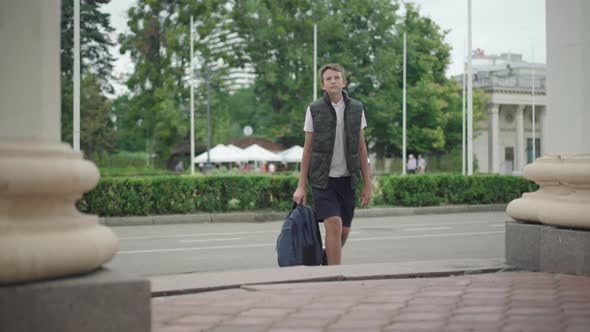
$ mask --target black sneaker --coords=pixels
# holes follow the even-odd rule
[[[327,257],[325,249],[323,249],[322,264],[323,265],[328,265]]]

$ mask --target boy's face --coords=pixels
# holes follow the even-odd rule
[[[338,71],[331,69],[327,69],[322,75],[321,88],[329,94],[331,95],[341,93],[342,89],[347,85],[347,81],[342,78],[342,73]]]

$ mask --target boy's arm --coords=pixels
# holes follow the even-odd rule
[[[303,151],[301,167],[299,180],[297,188],[293,195],[293,199],[295,203],[306,205],[307,179],[310,165],[313,135],[313,132],[305,132],[305,141]]]
[[[368,162],[368,153],[365,141],[364,133],[364,129],[361,129],[360,132],[359,151],[359,155],[361,167],[361,170],[364,182],[361,197],[361,202],[363,207],[366,207],[372,199],[371,185],[371,181]]]

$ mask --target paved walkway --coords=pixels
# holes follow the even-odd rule
[[[269,331],[273,332],[360,331],[364,332],[381,331],[552,331],[585,332],[590,331],[590,277],[533,272],[499,272],[494,273],[449,277],[330,282],[299,283],[247,286],[241,288],[167,297],[159,297],[152,300],[153,332],[177,332],[200,331],[229,332]]]

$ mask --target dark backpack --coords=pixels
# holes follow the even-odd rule
[[[282,226],[282,228],[277,240],[276,250],[278,257],[278,265],[281,267],[301,265],[322,265],[323,248],[321,234],[312,208],[306,206],[294,204],[292,209],[287,216]]]

